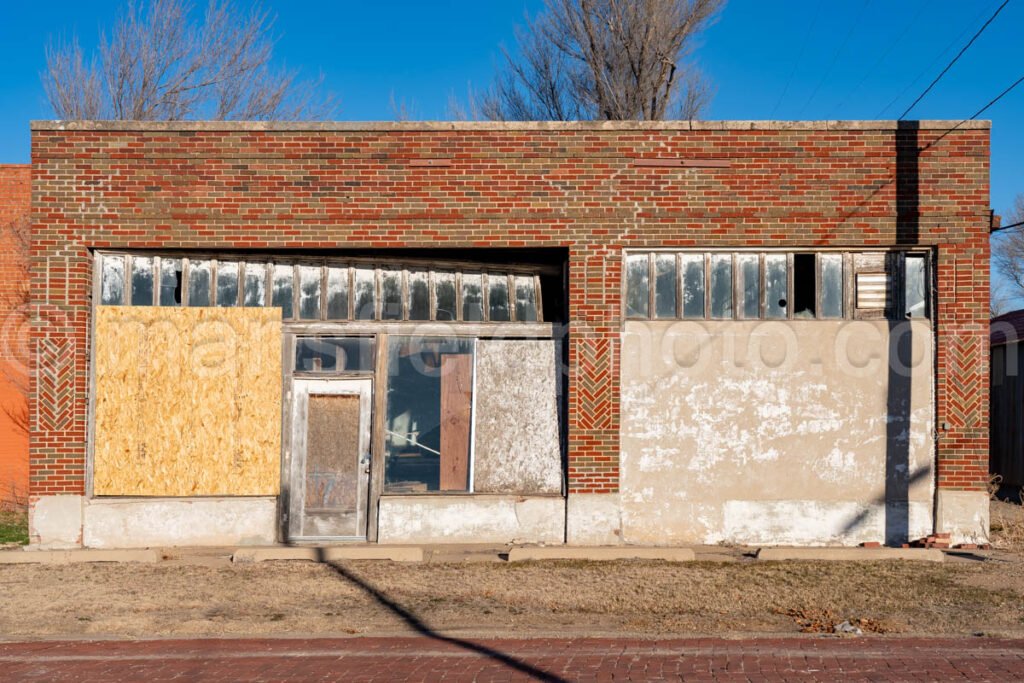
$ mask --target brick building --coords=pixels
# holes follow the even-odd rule
[[[884,122],[449,123],[32,123],[32,265],[34,386],[31,396],[31,528],[36,545],[112,546],[309,541],[447,542],[848,544],[873,540],[898,542],[937,530],[973,540],[987,535],[988,123]]]
[[[31,186],[29,165],[2,164],[0,168],[0,507],[27,503],[28,491],[28,435],[27,431],[28,405],[26,396],[28,387],[28,319],[24,316],[27,272],[27,228],[30,210]]]

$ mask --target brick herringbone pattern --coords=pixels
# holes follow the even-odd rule
[[[578,427],[589,430],[611,429],[612,425],[612,402],[611,371],[613,364],[611,339],[605,338],[585,338],[578,341],[577,347],[578,361],[576,376],[577,384],[577,405],[576,416]]]
[[[44,431],[59,432],[69,428],[73,422],[74,362],[74,344],[69,340],[53,340],[44,338],[39,341],[38,377],[37,386],[38,398],[37,403],[40,425]]]
[[[948,418],[953,425],[961,427],[974,427],[979,425],[983,401],[988,398],[984,390],[987,386],[982,373],[983,361],[982,354],[986,351],[983,344],[984,338],[977,334],[957,334],[950,339],[949,350],[950,373],[961,381],[949,382]]]

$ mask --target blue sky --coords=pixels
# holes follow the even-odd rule
[[[731,0],[720,19],[703,37],[695,59],[715,84],[716,93],[706,119],[866,119],[898,117],[992,13],[1002,0],[795,0],[789,1]],[[542,5],[540,0],[458,0],[347,2],[265,0],[264,6],[277,14],[277,59],[310,75],[324,74],[324,85],[341,100],[336,118],[358,120],[394,118],[391,100],[404,101],[417,119],[445,118],[449,95],[465,96],[469,88],[488,84],[500,55],[499,45],[511,43],[514,25]],[[53,118],[39,83],[49,36],[77,33],[84,47],[93,46],[99,27],[110,25],[120,3],[54,0],[43,3],[8,2],[0,20],[0,163],[29,161],[29,119]],[[908,118],[966,119],[1024,73],[1024,55],[1019,48],[1024,20],[1024,0],[1012,0],[990,27]],[[1005,213],[1016,194],[1024,192],[1024,84],[983,115],[993,121],[992,207]]]

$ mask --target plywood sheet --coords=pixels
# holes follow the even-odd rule
[[[558,403],[557,342],[553,340],[480,340],[477,345],[476,409],[474,451],[474,490],[478,492],[535,494],[562,493],[562,473]]]
[[[281,373],[281,337],[280,310],[271,308],[199,308],[97,307],[95,331],[95,399],[94,486],[95,495],[154,496],[277,495],[280,481]]]
[[[471,428],[473,357],[469,354],[444,354],[441,361],[440,468],[439,489],[462,491],[467,489],[470,434]]]

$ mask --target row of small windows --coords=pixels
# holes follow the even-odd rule
[[[887,263],[882,255],[865,255],[864,263],[878,264],[876,272],[854,272],[859,255],[823,252],[811,253],[757,253],[751,252],[665,253],[629,253],[625,260],[625,314],[630,319],[839,319],[852,316],[854,309],[867,311],[873,309],[896,315],[893,309],[897,301],[902,310],[902,317],[925,317],[927,313],[927,290],[926,259],[924,254],[897,254]],[[893,292],[892,281],[903,281],[901,291]]]
[[[211,306],[280,307],[285,320],[315,321],[320,320],[449,321],[484,322],[536,322],[541,320],[539,277],[534,274],[484,271],[438,270],[414,266],[404,267],[306,262],[285,263],[244,260],[120,254],[102,254],[99,298],[102,305],[163,306]]]

